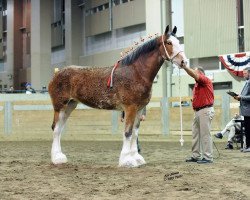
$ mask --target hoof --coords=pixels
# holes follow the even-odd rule
[[[138,166],[140,166],[146,164],[145,160],[144,159],[141,155],[137,153],[137,154],[134,155],[134,159],[136,160]]]
[[[123,158],[120,158],[119,163],[119,167],[128,167],[126,168],[138,167],[137,161],[131,156],[127,156]]]
[[[67,157],[62,153],[58,153],[54,155],[54,157],[53,155],[51,159],[53,164],[57,165],[60,164],[67,163]]]

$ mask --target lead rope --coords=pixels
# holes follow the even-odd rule
[[[184,145],[183,132],[183,126],[182,111],[182,105],[181,100],[182,102],[181,97],[181,92],[180,88],[181,90],[180,86],[181,84],[180,71],[180,67],[179,70],[179,103],[180,107],[179,105],[180,109],[180,133],[181,137],[179,141],[180,141],[182,147]]]

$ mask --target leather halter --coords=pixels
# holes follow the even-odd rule
[[[173,59],[180,53],[184,51],[180,51],[175,55],[171,58],[168,53],[166,47],[164,43],[163,35],[164,36],[163,34],[162,36],[162,44],[164,48],[165,52],[167,58],[165,58],[162,56],[164,60],[167,60],[171,62],[172,63],[173,63]],[[178,65],[177,62],[176,64]]]

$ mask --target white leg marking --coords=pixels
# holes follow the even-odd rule
[[[131,151],[131,155],[136,161],[138,166],[146,164],[145,160],[144,159],[138,152],[137,140],[139,132],[139,128],[135,128],[134,131],[134,136],[132,140]]]
[[[123,139],[123,147],[120,156],[119,162],[119,166],[124,167],[137,167],[146,163],[143,157],[138,153],[137,140],[138,137],[140,120],[141,112],[138,112],[134,125],[133,132],[134,130],[133,136],[126,138],[124,134]]]
[[[119,166],[122,167],[136,167],[138,166],[136,161],[131,155],[131,142],[132,136],[131,136],[128,138],[125,137],[125,134],[123,137],[123,147],[120,155],[119,162]]]
[[[67,162],[67,158],[66,155],[63,154],[61,150],[61,146],[60,142],[61,134],[63,130],[66,121],[65,112],[63,111],[62,110],[59,114],[59,119],[57,123],[56,124],[53,134],[53,140],[51,152],[51,160],[53,164],[60,164],[65,163]]]

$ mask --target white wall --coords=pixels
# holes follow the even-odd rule
[[[184,35],[184,23],[183,16],[184,18],[183,11],[183,0],[172,0],[172,24],[173,26],[177,26],[178,29],[177,34],[178,37],[183,37]]]

